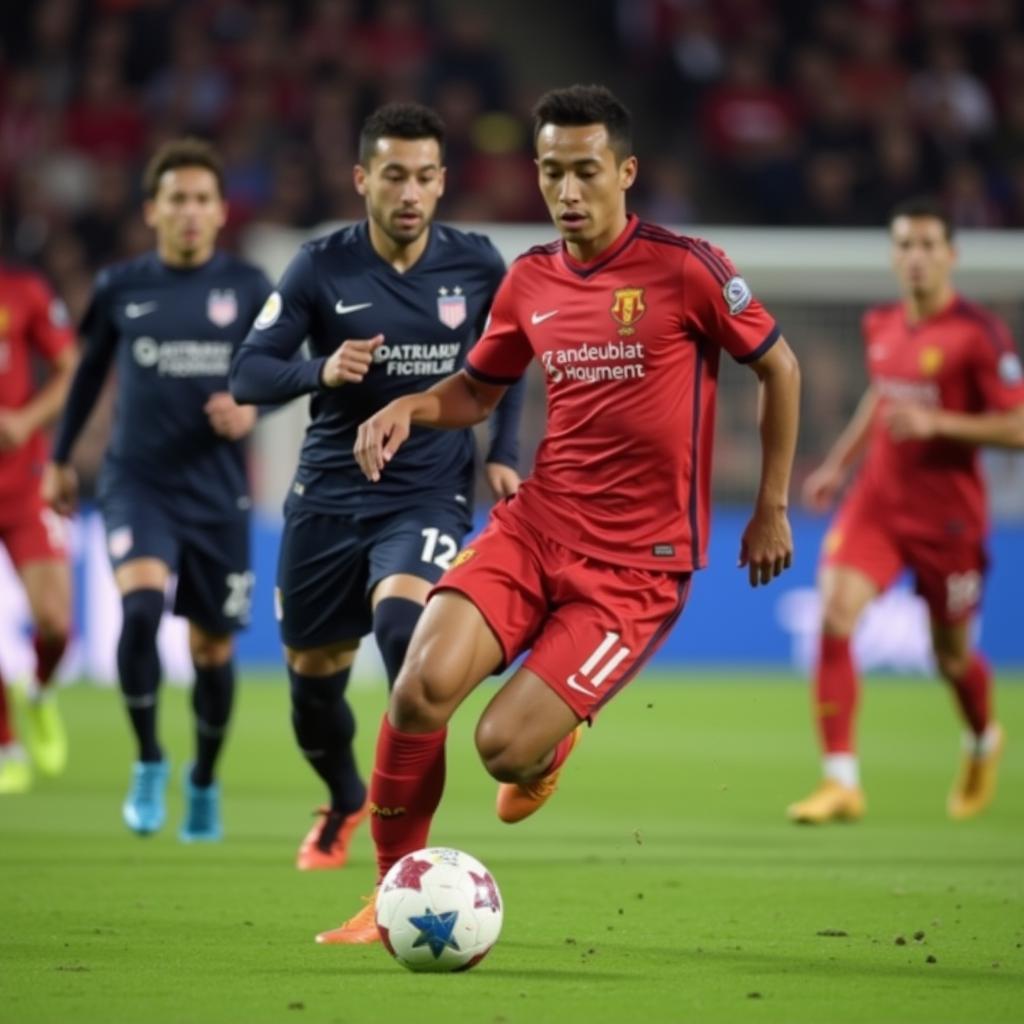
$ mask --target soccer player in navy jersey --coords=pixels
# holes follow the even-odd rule
[[[301,246],[236,357],[230,378],[233,395],[242,402],[277,402],[310,393],[311,420],[287,503],[278,571],[278,611],[291,687],[293,728],[300,749],[329,791],[329,800],[299,848],[296,865],[303,870],[343,866],[351,834],[366,812],[366,787],[357,770],[352,747],[356,724],[344,694],[361,637],[373,631],[390,683],[395,679],[429,590],[452,563],[470,526],[475,447],[470,431],[414,431],[383,486],[369,483],[355,461],[353,450],[358,424],[398,396],[422,390],[458,370],[482,330],[505,265],[489,239],[432,222],[444,188],[443,124],[435,112],[416,104],[391,104],[373,113],[362,127],[354,184],[366,202],[367,220]],[[497,410],[485,470],[494,495],[505,498],[517,490],[516,453],[520,393],[514,392]],[[292,358],[308,336],[310,359]]]
[[[229,722],[235,683],[232,634],[247,625],[250,603],[249,511],[251,503],[246,468],[246,438],[255,424],[256,410],[238,405],[226,390],[230,360],[271,289],[263,272],[216,249],[216,238],[226,219],[222,166],[216,153],[200,139],[167,142],[153,157],[144,174],[146,222],[156,233],[156,251],[101,271],[81,328],[85,347],[44,479],[44,495],[59,512],[71,512],[79,485],[69,457],[112,366],[118,371],[115,421],[100,480],[99,497],[115,579],[122,598],[123,620],[116,653],[121,687],[139,751],[123,813],[127,826],[142,836],[163,825],[169,766],[157,737],[157,694],[161,671],[156,641],[170,576],[178,575],[174,611],[189,620],[189,645],[194,666],[195,760],[185,776],[186,814],[179,835],[183,841],[218,840],[222,834],[215,768]]]
[[[537,810],[552,794],[562,765],[588,720],[639,672],[682,612],[694,571],[705,565],[710,511],[710,475],[716,383],[722,349],[759,377],[762,468],[754,512],[743,534],[739,559],[753,585],[766,584],[789,566],[793,550],[786,503],[798,423],[799,368],[778,328],[721,251],[698,239],[679,236],[626,214],[626,194],[637,174],[628,110],[603,86],[576,86],[546,94],[535,109],[535,140],[540,188],[562,239],[529,251],[512,266],[495,299],[489,328],[461,370],[424,393],[398,399],[361,426],[355,453],[368,478],[383,487],[412,430],[425,426],[460,429],[483,418],[535,357],[546,372],[548,424],[532,473],[512,500],[495,506],[489,524],[436,587],[413,638],[381,727],[370,788],[371,822],[380,879],[399,858],[424,846],[444,786],[446,726],[455,709],[484,678],[529,652],[483,713],[476,730],[476,747],[487,770],[500,782],[497,810],[502,821],[517,822]],[[379,941],[373,902],[320,941],[355,943]]]

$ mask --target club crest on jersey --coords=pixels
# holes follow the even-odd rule
[[[926,346],[921,352],[919,359],[919,364],[921,372],[927,376],[932,376],[936,374],[940,368],[943,362],[943,353],[940,348],[933,346]]]
[[[450,291],[445,287],[440,288],[437,302],[438,316],[442,323],[452,330],[456,329],[464,323],[467,314],[466,299],[461,287],[457,286]]]
[[[635,332],[634,324],[643,317],[647,309],[644,299],[644,288],[631,287],[617,289],[613,294],[613,301],[610,311],[612,318],[621,325],[618,329],[619,336],[628,336]]]
[[[730,315],[737,315],[745,310],[752,299],[752,293],[746,281],[741,276],[732,276],[723,287],[723,294],[728,306]]]
[[[238,314],[238,306],[234,290],[230,289],[220,290],[210,290],[207,303],[207,316],[218,327],[225,327],[236,321]]]
[[[0,306],[0,332],[6,332],[10,326],[11,317],[9,309],[6,307]]]

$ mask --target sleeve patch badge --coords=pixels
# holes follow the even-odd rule
[[[274,324],[279,318],[282,311],[282,302],[280,292],[274,291],[267,298],[261,310],[254,323],[255,328],[261,330],[268,328]]]
[[[1024,379],[1024,369],[1019,358],[1015,353],[1007,352],[1001,356],[998,365],[998,373],[1002,382],[1007,385],[1017,385]]]
[[[753,298],[751,290],[745,280],[739,276],[732,276],[723,287],[723,294],[728,306],[730,315],[737,315],[745,310]]]

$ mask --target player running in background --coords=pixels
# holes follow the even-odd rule
[[[98,487],[108,546],[124,614],[116,655],[121,687],[139,750],[123,812],[125,823],[138,834],[153,833],[163,825],[169,767],[157,735],[157,694],[161,671],[156,641],[170,575],[178,575],[174,611],[189,620],[189,645],[194,667],[195,759],[185,777],[186,814],[179,835],[183,841],[218,840],[222,832],[215,769],[230,717],[235,683],[232,634],[248,622],[252,577],[249,558],[249,498],[245,439],[255,423],[255,409],[238,406],[226,390],[230,360],[271,289],[262,271],[215,249],[216,238],[227,217],[219,156],[200,139],[170,141],[154,155],[144,175],[146,221],[156,234],[156,251],[101,271],[81,329],[85,345],[46,475],[45,494],[57,510],[70,513],[77,496],[77,479],[69,458],[113,363],[118,373],[115,424]]]
[[[984,809],[993,796],[1004,734],[991,713],[991,669],[973,644],[973,625],[986,569],[987,498],[977,452],[981,444],[1024,449],[1024,388],[1021,365],[1004,322],[956,293],[951,280],[956,257],[950,221],[937,205],[920,199],[900,206],[890,220],[893,264],[903,301],[867,312],[863,327],[870,384],[851,421],[803,489],[806,502],[818,511],[829,507],[861,453],[865,461],[824,542],[819,583],[822,605],[820,653],[814,688],[815,713],[824,754],[823,781],[810,796],[788,807],[790,819],[807,823],[860,819],[865,809],[853,732],[859,686],[851,651],[851,637],[866,606],[909,568],[930,613],[933,650],[939,671],[951,687],[967,729],[961,767],[947,802],[953,819],[969,818]]]
[[[0,538],[24,586],[35,631],[36,671],[22,710],[26,742],[36,767],[47,776],[61,773],[67,760],[67,739],[52,687],[48,686],[65,649],[70,628],[71,586],[63,520],[40,499],[40,479],[48,445],[42,431],[56,419],[66,398],[75,363],[74,336],[68,326],[65,308],[37,273],[0,266]],[[31,767],[15,735],[3,681],[0,677],[0,794],[25,792],[31,785]],[[48,377],[41,387],[35,387],[33,356],[47,363]]]
[[[533,813],[549,796],[582,727],[641,670],[681,614],[694,571],[705,565],[710,513],[710,479],[716,384],[721,350],[752,368],[760,380],[762,472],[755,508],[743,535],[740,557],[753,585],[766,584],[790,565],[792,551],[787,495],[798,422],[799,369],[778,328],[721,251],[698,239],[677,235],[626,214],[626,194],[637,174],[628,110],[602,86],[576,86],[545,95],[534,112],[539,185],[562,240],[530,250],[513,265],[495,300],[490,326],[461,371],[424,393],[396,400],[361,427],[356,452],[367,476],[385,487],[413,425],[459,429],[482,419],[535,357],[546,373],[549,422],[532,473],[512,500],[495,506],[487,528],[442,579],[420,620],[380,731],[369,797],[380,878],[401,856],[424,846],[444,785],[446,724],[460,703],[484,678],[530,652],[486,708],[476,728],[476,746],[488,772],[500,782],[497,809],[500,819],[514,823]],[[319,941],[356,944],[378,940],[372,901],[351,920]]]
[[[397,396],[421,390],[457,370],[482,329],[505,266],[489,239],[432,222],[444,186],[443,123],[433,111],[415,104],[392,104],[375,111],[362,127],[354,187],[366,200],[367,220],[301,246],[235,359],[230,386],[239,402],[275,402],[311,393],[311,421],[288,500],[278,568],[278,610],[291,688],[293,730],[302,753],[329,790],[329,801],[297,852],[299,869],[342,867],[352,831],[365,815],[366,789],[353,757],[355,720],[344,695],[360,638],[373,631],[391,686],[430,588],[452,562],[471,524],[475,447],[471,432],[415,431],[383,486],[371,486],[357,465],[352,451],[359,423]],[[499,498],[514,493],[520,480],[515,470],[520,394],[499,408],[485,470],[490,487]],[[292,359],[308,335],[311,359]]]

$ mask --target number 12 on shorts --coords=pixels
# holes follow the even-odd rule
[[[421,535],[425,538],[421,556],[421,561],[433,564],[445,570],[450,569],[452,561],[458,550],[458,543],[450,536],[441,532],[436,528],[428,527],[421,530]]]
[[[619,634],[610,631],[605,633],[604,639],[591,654],[576,673],[571,674],[567,680],[568,686],[578,691],[589,695],[598,690],[608,677],[630,653],[630,649],[625,646],[616,647],[620,638]],[[587,687],[577,681],[577,675],[585,677],[591,686]]]

